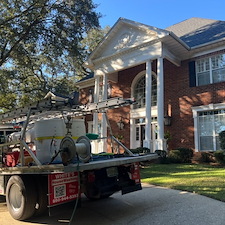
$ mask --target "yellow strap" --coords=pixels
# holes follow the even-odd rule
[[[58,139],[62,139],[66,136],[47,136],[45,137],[39,137],[35,138],[35,140],[40,141],[45,140]],[[76,140],[79,138],[77,136],[73,136],[72,139]]]

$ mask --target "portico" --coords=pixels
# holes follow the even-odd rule
[[[86,66],[93,70],[95,79],[94,101],[98,102],[100,98],[103,100],[107,99],[108,95],[108,81],[118,82],[118,72],[141,64],[145,64],[145,70],[141,72],[145,75],[145,103],[139,108],[131,107],[129,118],[130,120],[130,148],[140,147],[137,138],[137,132],[142,132],[141,133],[143,141],[142,145],[145,147],[150,148],[152,152],[158,149],[162,150],[166,148],[166,143],[164,137],[164,118],[165,114],[164,101],[164,71],[163,60],[166,59],[178,66],[181,64],[176,55],[172,54],[169,46],[174,46],[174,42],[180,46],[180,52],[187,47],[171,36],[170,32],[121,18],[117,22],[90,56],[87,62]],[[152,107],[152,85],[153,73],[156,78],[156,105]],[[103,115],[101,122],[101,133],[102,137],[107,136],[106,121]],[[96,114],[93,120],[93,132],[97,132],[99,122]],[[138,131],[136,121],[141,118],[145,119],[142,128]],[[156,71],[153,72],[152,65],[152,61],[156,61]],[[134,91],[131,86],[131,92],[130,97],[133,97]],[[155,130],[153,131],[153,123],[152,118],[154,118]],[[106,145],[106,141],[102,141],[101,145]],[[102,87],[102,90],[99,89],[101,83]],[[151,132],[158,132],[154,134]]]

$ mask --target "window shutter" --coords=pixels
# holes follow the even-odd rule
[[[190,87],[192,87],[196,86],[196,72],[195,65],[195,61],[191,61],[190,63],[189,61],[189,81]]]

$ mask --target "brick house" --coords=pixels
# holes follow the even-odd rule
[[[132,106],[108,111],[108,116],[114,135],[121,137],[123,143],[129,148],[136,148],[142,146],[150,148],[152,152],[158,149],[174,149],[178,147],[184,147],[193,148],[196,152],[207,151],[213,151],[220,149],[218,135],[225,127],[225,21],[221,21],[198,18],[192,18],[179,23],[165,29],[161,29],[125,19],[120,18],[89,57],[85,65],[94,72],[77,83],[80,90],[80,99],[81,103],[96,102],[113,97],[135,98],[138,103]],[[87,118],[88,132],[100,133],[104,137],[107,133],[105,117],[94,116]],[[106,145],[106,141],[102,140],[101,145]]]

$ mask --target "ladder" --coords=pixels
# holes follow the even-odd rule
[[[83,116],[89,114],[103,112],[108,109],[116,108],[133,104],[135,101],[131,98],[127,99],[119,98],[113,98],[102,101],[97,103],[93,103],[82,105],[76,105],[72,104],[68,99],[62,100],[55,100],[50,97],[43,100],[32,103],[24,107],[19,108],[12,111],[0,114],[0,122],[5,123],[11,121],[11,122],[17,119],[22,121],[26,120],[26,117],[34,118],[41,114],[43,117],[51,115],[58,116],[62,115],[62,113],[69,113],[75,116]]]

